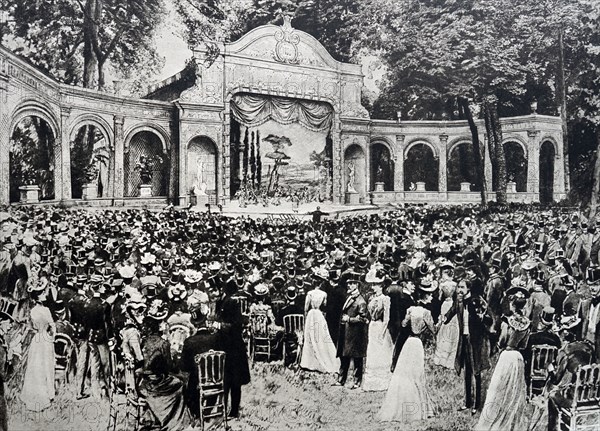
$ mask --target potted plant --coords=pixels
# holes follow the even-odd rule
[[[138,162],[136,164],[134,170],[140,172],[140,197],[147,197],[152,196],[152,180],[154,171],[161,165],[163,161],[161,157],[157,155],[152,158],[150,158],[144,155],[141,155]]]
[[[23,158],[21,166],[22,184],[19,188],[20,193],[20,197],[19,201],[23,203],[34,203],[39,202],[40,187],[37,183],[38,175],[37,171],[31,162]]]
[[[83,174],[85,181],[83,185],[82,196],[83,199],[94,199],[98,197],[98,178],[100,171],[100,166],[107,166],[109,158],[109,154],[106,145],[93,150],[91,159],[87,166],[83,169]]]

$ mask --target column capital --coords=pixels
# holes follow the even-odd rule
[[[405,141],[405,135],[401,134],[397,134],[396,137],[396,143],[399,145],[403,145]]]
[[[440,142],[444,145],[447,144],[449,136],[447,134],[443,133],[444,134],[440,134],[439,137]]]
[[[528,130],[527,133],[528,137],[531,138],[535,138],[539,136],[540,132],[539,130]]]
[[[61,116],[63,120],[65,120],[69,118],[71,114],[72,110],[72,107],[70,106],[65,106],[61,107]]]
[[[114,124],[121,127],[124,125],[125,117],[122,115],[115,115],[114,118]]]

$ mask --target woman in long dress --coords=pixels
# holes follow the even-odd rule
[[[454,369],[459,339],[459,328],[458,317],[454,316],[449,323],[440,327],[436,337],[436,346],[433,358],[434,364],[450,369]],[[442,301],[440,321],[445,321],[444,315],[451,309],[453,302],[453,298],[455,294],[457,285],[452,279],[452,268],[443,266],[442,269],[441,280],[439,284],[440,296]]]
[[[433,404],[426,386],[424,349],[421,338],[429,331],[434,332],[434,325],[431,312],[423,306],[431,301],[431,287],[419,286],[417,305],[409,307],[402,325],[410,330],[411,335],[405,343],[398,358],[398,364],[402,365],[396,367],[393,374],[381,408],[378,414],[379,421],[394,421],[409,423],[413,421],[426,419],[433,416]]]
[[[390,298],[382,293],[382,280],[375,280],[372,286],[374,293],[368,304],[368,309],[371,320],[369,324],[368,340],[365,371],[363,382],[363,390],[368,391],[382,391],[387,389],[391,375],[390,369],[393,355],[393,343],[388,329],[388,325],[390,314]]]
[[[500,349],[504,349],[500,355],[492,376],[481,415],[475,429],[479,431],[493,430],[508,431],[525,429],[524,414],[526,406],[526,389],[524,373],[525,369],[523,357],[519,350],[525,350],[530,330],[530,320],[523,315],[529,293],[526,289],[519,287],[513,287],[506,292],[511,299],[511,310],[513,314],[506,321],[501,323],[501,333],[499,343]]]
[[[30,296],[34,304],[30,312],[31,325],[35,333],[29,348],[26,368],[21,395],[21,400],[29,411],[41,411],[49,407],[55,395],[55,358],[54,345],[55,325],[50,310],[41,303],[45,300],[46,290],[48,282],[46,278],[41,278],[39,283],[31,288]]]
[[[336,356],[336,348],[329,333],[328,326],[322,311],[326,305],[327,295],[318,284],[315,288],[307,293],[305,303],[305,311],[306,315],[305,319],[303,348],[300,365],[304,369],[328,373],[332,373],[337,372],[340,366],[339,360]]]

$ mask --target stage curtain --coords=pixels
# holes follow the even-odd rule
[[[256,127],[270,120],[273,120],[281,124],[286,125],[298,122],[299,123],[310,130],[318,132],[330,130],[333,118],[333,110],[330,105],[324,103],[295,99],[291,99],[273,96],[268,96],[249,94],[237,94],[232,98],[231,105],[231,113],[238,122],[248,127]]]

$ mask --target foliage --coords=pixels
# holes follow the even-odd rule
[[[154,171],[158,170],[162,164],[163,160],[160,156],[156,155],[151,158],[141,154],[139,160],[136,164],[134,168],[135,171],[139,171],[142,185],[146,185],[151,184],[153,176]]]
[[[163,0],[90,0],[18,1],[0,0],[4,2],[9,18],[8,22],[0,30],[3,37],[12,39],[19,47],[16,51],[41,68],[63,82],[91,88],[104,88],[106,66],[110,65],[127,76],[131,76],[140,64],[154,69],[160,62],[154,47],[154,31],[159,22],[163,7]]]

